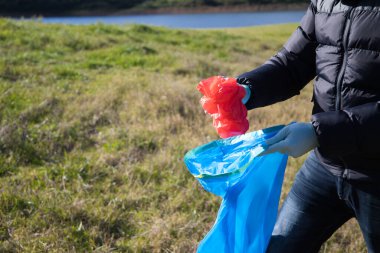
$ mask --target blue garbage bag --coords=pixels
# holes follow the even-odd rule
[[[281,189],[288,156],[278,153],[261,156],[257,156],[266,149],[265,140],[275,135],[283,126],[274,127],[234,137],[214,141],[191,150],[185,156],[184,161],[189,170],[198,180],[206,190],[223,198],[214,226],[200,243],[197,252],[202,253],[230,253],[249,252],[258,253],[265,252],[276,220]]]

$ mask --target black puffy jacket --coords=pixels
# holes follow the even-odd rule
[[[319,145],[316,151],[318,158],[335,174],[357,181],[380,180],[380,0],[312,0],[310,5],[300,25],[290,38],[281,51],[264,64],[253,71],[242,74],[238,78],[238,82],[250,86],[252,95],[246,106],[250,109],[268,105],[285,100],[297,94],[311,80],[315,77],[313,93],[314,106],[311,120],[316,131]]]

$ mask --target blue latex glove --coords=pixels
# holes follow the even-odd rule
[[[242,99],[242,103],[245,104],[247,103],[250,97],[251,93],[251,91],[248,85],[243,85],[239,84],[245,89],[246,92],[244,98]]]
[[[293,123],[283,128],[278,134],[271,138],[266,141],[266,143],[268,146],[267,150],[260,155],[264,155],[277,152],[281,153],[286,154],[295,158],[301,156],[311,150],[318,146],[318,142],[316,134],[313,125],[310,123]]]

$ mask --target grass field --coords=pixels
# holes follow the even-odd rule
[[[95,25],[85,26],[49,25],[33,22],[17,22],[0,18],[0,252],[193,252],[197,244],[213,224],[221,200],[204,191],[183,165],[183,155],[192,148],[218,138],[208,116],[204,114],[199,103],[200,95],[195,88],[200,79],[213,75],[235,76],[258,66],[277,51],[295,28],[295,24],[226,30],[175,30],[138,25],[128,26]],[[300,95],[284,103],[249,112],[251,131],[277,124],[308,120],[310,116],[312,87],[310,84]],[[321,252],[336,253],[353,253],[366,252],[362,237],[355,221],[351,221],[338,231],[323,247]],[[304,159],[289,159],[283,191],[283,199],[290,187],[295,174]]]

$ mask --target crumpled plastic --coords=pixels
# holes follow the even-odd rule
[[[190,172],[206,190],[223,198],[215,223],[212,228],[198,246],[197,253],[243,253],[248,252],[265,253],[276,221],[279,201],[287,159],[286,155],[277,153],[261,156],[257,156],[267,148],[265,140],[274,136],[283,126],[274,127],[234,137],[214,141],[191,150],[185,156],[184,161]]]
[[[227,78],[220,76],[214,76],[207,79],[203,80],[198,84],[197,89],[204,95],[200,101],[205,112],[211,115],[213,119],[213,125],[216,129],[220,137],[226,138],[246,133],[249,127],[249,123],[247,119],[247,110],[245,106],[241,101],[244,97],[246,92],[244,88],[238,84],[235,78]]]

